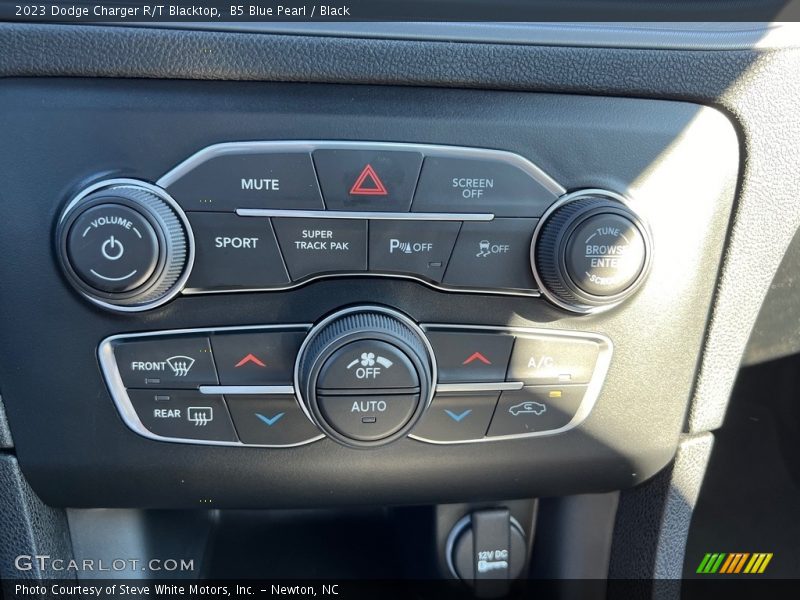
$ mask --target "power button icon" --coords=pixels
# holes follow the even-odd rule
[[[66,249],[71,267],[81,280],[93,289],[106,293],[127,293],[145,284],[156,272],[160,254],[159,242],[154,228],[142,213],[130,206],[112,203],[100,203],[78,214],[67,234]]]
[[[102,243],[101,250],[103,257],[111,261],[119,260],[124,255],[124,245],[112,235]]]

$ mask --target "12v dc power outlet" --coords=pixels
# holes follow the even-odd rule
[[[473,587],[475,595],[482,598],[495,598],[504,596],[508,593],[511,581],[519,577],[526,563],[526,546],[524,534],[518,523],[512,519],[507,507],[477,511],[457,523],[450,535],[450,542],[448,546],[451,550],[450,562],[455,575]]]

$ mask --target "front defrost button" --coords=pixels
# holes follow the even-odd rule
[[[115,344],[113,350],[117,365],[124,384],[128,388],[195,388],[201,385],[214,385],[218,383],[208,338],[204,336],[183,336],[178,338],[151,339],[135,341],[125,341]]]

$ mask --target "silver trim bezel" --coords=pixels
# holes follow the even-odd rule
[[[439,383],[436,357],[427,335],[428,331],[467,331],[503,333],[523,338],[538,336],[589,340],[599,344],[599,355],[589,384],[566,383],[562,386],[587,385],[586,393],[573,419],[562,428],[547,431],[450,441],[433,440],[409,433],[406,437],[422,442],[437,445],[452,445],[491,442],[549,436],[564,433],[581,425],[592,411],[602,389],[611,361],[613,346],[611,339],[601,333],[525,327],[431,323],[418,325],[402,313],[380,305],[352,306],[331,314],[317,324],[282,324],[196,328],[113,335],[103,340],[97,350],[100,367],[114,402],[125,424],[136,433],[146,438],[158,441],[187,444],[244,447],[282,448],[302,446],[327,437],[324,433],[295,444],[281,445],[266,445],[167,437],[154,434],[144,427],[134,409],[120,374],[113,352],[114,342],[187,334],[212,334],[216,332],[299,331],[307,334],[298,352],[293,374],[293,385],[281,386],[243,386],[209,385],[199,386],[199,393],[225,395],[269,395],[294,396],[298,405],[310,422],[319,427],[306,406],[299,389],[299,362],[313,331],[346,314],[366,310],[382,312],[400,319],[420,335],[431,359],[432,386],[424,410],[428,410],[436,394],[515,391],[525,388],[524,382],[517,381],[462,383]]]
[[[167,188],[199,165],[215,157],[231,154],[250,154],[266,152],[311,152],[322,149],[329,149],[387,151],[400,150],[421,152],[424,156],[453,157],[497,160],[511,164],[524,171],[556,197],[563,195],[567,191],[534,163],[518,154],[509,151],[461,146],[396,142],[342,141],[324,140],[279,140],[275,141],[250,141],[224,142],[208,146],[200,150],[163,175],[155,184]]]
[[[338,211],[334,210],[326,211],[313,210],[269,209],[236,209],[235,213],[239,216],[246,217],[295,218],[335,219],[346,220],[395,220],[418,221],[466,221],[487,222],[495,219],[495,215],[490,213],[414,213],[363,211]],[[498,217],[502,218],[514,218],[512,217]]]
[[[574,191],[564,195],[548,208],[539,220],[534,230],[530,245],[531,269],[540,295],[544,297],[555,305],[570,312],[584,315],[601,313],[613,309],[631,296],[641,285],[649,273],[651,266],[653,251],[652,233],[648,223],[636,212],[636,202],[621,194],[600,188],[589,188]],[[539,275],[535,259],[535,250],[538,239],[544,226],[551,215],[564,205],[584,197],[593,197],[605,198],[619,202],[633,212],[642,228],[643,237],[645,246],[645,263],[637,278],[626,291],[619,295],[610,303],[596,306],[572,304],[562,300],[548,290]]]
[[[447,157],[494,160],[509,164],[523,171],[553,195],[553,202],[566,193],[565,189],[530,160],[510,151],[481,148],[443,145],[390,142],[289,140],[291,141],[253,141],[225,142],[205,147],[174,167],[157,181],[157,185],[167,188],[198,166],[218,156],[263,153],[292,152],[312,152],[319,149],[328,149],[390,151],[414,151],[422,153],[426,157]],[[243,217],[280,218],[311,218],[334,219],[486,222],[496,219],[493,213],[432,213],[314,210],[266,209],[240,208],[233,212]],[[415,281],[434,289],[450,293],[487,294],[506,296],[541,297],[539,290],[463,287],[445,285],[412,274],[392,273],[374,273],[366,271],[323,273],[281,286],[209,290],[194,288],[182,289],[182,295],[200,295],[232,293],[277,292],[295,289],[319,280],[346,277],[380,277]]]
[[[587,389],[581,404],[570,422],[561,428],[545,431],[500,436],[484,437],[479,439],[446,441],[428,439],[411,433],[408,437],[424,442],[439,445],[450,445],[493,442],[557,435],[572,430],[584,422],[596,404],[605,381],[613,352],[613,342],[605,335],[595,332],[583,332],[564,330],[506,326],[467,325],[440,324],[424,324],[420,326],[426,333],[430,331],[466,331],[506,333],[518,337],[550,337],[589,340],[599,344],[599,353],[592,376],[588,384],[565,383],[560,385],[565,386],[587,385]],[[457,384],[464,386],[463,392],[476,391],[483,391],[486,389],[478,387],[483,384]],[[543,387],[551,384],[531,384],[527,387]],[[476,386],[471,389],[467,386]]]
[[[115,304],[94,296],[76,287],[76,291],[95,305],[117,312],[132,313],[146,311],[162,305],[170,301],[181,293],[192,272],[195,260],[195,243],[193,230],[182,208],[165,190],[158,186],[141,180],[129,178],[115,178],[99,181],[85,188],[68,203],[59,220],[59,224],[65,222],[73,211],[85,197],[96,191],[118,187],[136,187],[141,188],[155,195],[169,206],[173,210],[185,232],[187,253],[185,266],[181,275],[163,296],[146,303],[134,305],[123,305]]]
[[[274,444],[247,444],[240,441],[235,442],[208,440],[199,440],[161,436],[149,431],[140,420],[133,406],[121,377],[113,352],[115,342],[185,334],[209,334],[218,332],[267,331],[274,330],[306,332],[312,328],[312,324],[287,324],[277,325],[214,327],[169,330],[153,332],[122,334],[114,335],[104,339],[98,347],[98,357],[101,369],[112,398],[123,421],[132,431],[148,439],[164,442],[213,446],[253,447],[270,448],[288,448],[306,445],[326,437],[322,432],[317,436],[296,443],[280,445]],[[229,386],[201,386],[200,393],[221,393],[219,392],[203,392],[202,387],[231,387]],[[156,391],[158,388],[147,388]]]

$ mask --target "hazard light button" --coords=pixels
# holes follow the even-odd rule
[[[313,158],[326,206],[330,210],[397,212],[407,212],[410,207],[422,163],[422,153],[408,151],[381,151],[324,149],[313,152]]]

